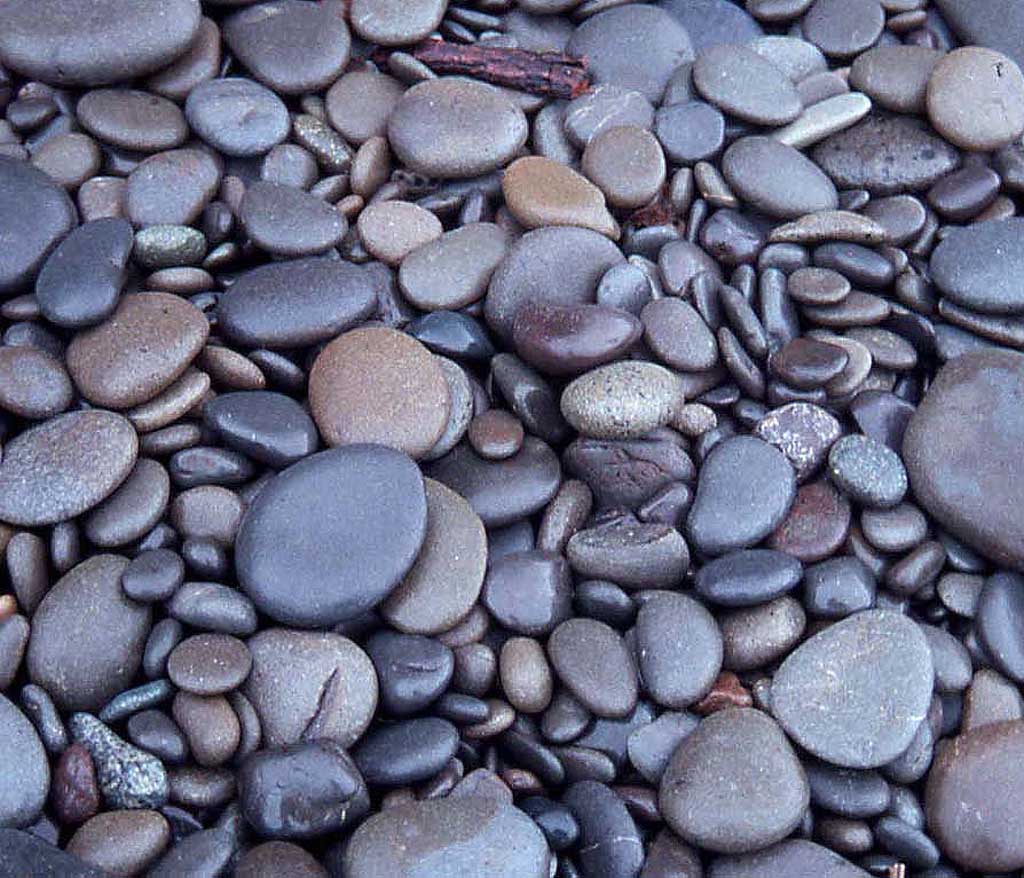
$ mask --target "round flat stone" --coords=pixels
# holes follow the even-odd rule
[[[138,451],[138,436],[125,418],[107,411],[88,410],[60,415],[25,431],[6,444],[0,464],[0,521],[23,526],[38,526],[68,520],[94,507],[112,493],[128,476],[135,464]]]
[[[381,606],[381,614],[394,627],[404,632],[418,634],[436,634],[451,628],[467,615],[479,597],[487,562],[487,543],[485,530],[479,517],[464,498],[441,483],[429,478],[424,480],[427,506],[427,526],[423,546],[413,567],[394,591]]]
[[[959,152],[948,143],[935,135],[923,121],[906,116],[886,116],[874,114],[847,129],[830,136],[813,148],[811,158],[842,189],[866,189],[872,195],[891,195],[899,192],[924,190],[959,166],[960,160]]]
[[[803,485],[798,489],[793,505],[785,519],[770,538],[769,544],[772,548],[790,555],[806,563],[820,560],[832,554],[843,544],[850,530],[851,508],[845,497],[835,489],[829,481],[823,479]]]
[[[723,651],[722,635],[714,618],[701,603],[686,595],[664,592],[653,596],[643,604],[637,616],[636,635],[638,663],[645,689],[653,700],[664,707],[679,710],[697,702],[710,690],[722,667]]]
[[[369,275],[351,263],[323,258],[308,258],[261,266],[245,273],[221,296],[217,307],[218,329],[230,340],[247,347],[265,347],[273,349],[302,347],[332,338],[372,314],[377,307],[377,295]]]
[[[550,375],[575,375],[619,357],[628,352],[640,338],[641,324],[636,318],[621,309],[598,305],[583,304],[567,306],[544,305],[531,301],[520,308],[513,324],[513,339],[517,353],[529,364]]]
[[[20,827],[32,824],[42,812],[50,785],[50,770],[46,752],[33,725],[17,706],[0,694],[0,760],[5,767],[0,780],[0,825],[7,827]],[[0,850],[5,845],[0,838]],[[0,869],[4,863],[0,854]]]
[[[357,223],[357,228],[361,242],[369,253],[389,265],[397,265],[415,250],[440,238],[443,232],[442,224],[431,212],[415,204],[399,201],[383,201],[368,205],[360,214]]]
[[[930,648],[918,625],[904,615],[884,610],[867,610],[845,618],[807,640],[787,657],[773,678],[771,709],[788,734],[802,747],[829,763],[850,768],[874,768],[893,760],[909,746],[927,712],[932,693],[933,669]]]
[[[724,440],[711,451],[701,469],[695,499],[688,517],[687,530],[694,548],[703,554],[718,555],[734,549],[753,546],[779,526],[790,509],[796,493],[796,481],[793,469],[782,453],[764,441],[750,436],[741,436]]]
[[[677,164],[690,164],[713,157],[721,150],[725,139],[725,118],[719,109],[703,101],[694,100],[662,106],[655,116],[655,132],[659,143],[668,159]]]
[[[941,241],[932,253],[929,265],[933,281],[946,298],[966,308],[990,314],[1018,314],[1024,312],[1024,296],[1018,280],[1024,267],[1024,258],[1021,247],[1024,242],[1024,218],[1013,218],[977,224],[955,229]]]
[[[220,181],[221,171],[217,160],[205,150],[186,148],[158,153],[143,160],[130,173],[124,197],[124,208],[127,218],[137,227],[156,225],[188,225],[197,218],[216,191]]]
[[[295,843],[283,841],[270,841],[258,845],[250,849],[239,861],[235,872],[236,878],[270,878],[277,875],[288,875],[297,878],[326,878],[326,871],[311,854]]]
[[[0,257],[0,297],[7,298],[22,291],[33,279],[49,253],[77,222],[76,210],[67,193],[45,173],[24,162],[0,156],[0,237],[5,242]],[[12,8],[9,4],[0,13],[0,18]],[[26,216],[32,217],[32,222],[23,221]]]
[[[881,34],[885,23],[885,13],[879,0],[816,0],[802,19],[803,36],[829,57],[845,58],[858,54],[873,45]]]
[[[926,103],[929,118],[935,129],[951,142],[965,149],[983,151],[996,150],[1019,138],[1024,128],[1024,76],[1015,62],[1000,52],[979,46],[967,46],[948,53],[935,65],[928,83]]]
[[[342,72],[348,60],[351,40],[343,15],[333,4],[319,3],[311,4],[297,0],[276,0],[244,9],[228,17],[223,23],[223,37],[234,56],[258,79],[278,93],[294,95],[320,91],[332,83]]]
[[[620,234],[618,225],[607,209],[604,196],[600,189],[584,177],[560,162],[540,156],[527,156],[513,161],[502,178],[502,190],[508,209],[523,226],[531,229],[543,226],[575,226],[588,228],[614,239]]]
[[[414,250],[402,259],[398,274],[399,285],[406,298],[415,306],[426,311],[462,308],[480,299],[486,292],[491,276],[508,251],[509,235],[503,228],[492,223],[469,223],[446,233]]]
[[[339,243],[347,230],[347,223],[343,215],[328,202],[296,187],[274,182],[256,181],[248,185],[239,209],[239,218],[247,234],[255,245],[275,256],[286,257],[310,256],[324,253]]]
[[[76,115],[83,128],[105,143],[124,149],[145,152],[154,152],[180,146],[188,137],[188,127],[182,111],[171,101],[152,93],[138,90],[109,88],[89,91],[78,101]]]
[[[360,144],[372,137],[387,135],[387,122],[394,107],[406,91],[399,81],[389,76],[372,71],[354,70],[344,75],[333,84],[325,96],[326,115],[332,127],[351,143]]]
[[[561,398],[561,410],[567,421],[582,434],[596,438],[621,439],[639,437],[669,422],[682,402],[682,389],[675,375],[659,365],[638,361],[621,361],[591,370],[573,381],[564,391]]]
[[[252,659],[248,649],[243,642],[229,635],[216,633],[205,633],[186,638],[168,656],[167,673],[172,682],[182,690],[198,695],[216,695],[228,692],[238,687],[247,677],[251,669]]]
[[[581,161],[582,171],[603,193],[613,207],[624,209],[638,208],[649,202],[659,191],[665,180],[666,172],[665,157],[657,140],[649,131],[637,126],[619,126],[603,130],[588,143]]]
[[[73,390],[70,380],[60,361],[40,349],[24,346],[1,346],[0,351],[0,408],[25,418],[38,419],[51,417],[67,409],[72,402]]]
[[[897,112],[923,114],[926,109],[926,97],[928,82],[936,64],[943,55],[941,51],[926,46],[908,45],[885,45],[872,48],[858,55],[851,66],[849,78],[850,86],[867,95],[879,106]]]
[[[488,324],[501,339],[511,340],[516,313],[528,300],[553,305],[585,304],[594,302],[598,285],[607,270],[626,261],[616,245],[600,234],[591,230],[571,227],[553,227],[531,230],[514,242],[492,276],[484,304],[484,312]],[[551,277],[559,277],[559,283],[552,286]]]
[[[614,629],[594,619],[574,618],[560,624],[550,636],[547,646],[550,661],[558,678],[580,702],[596,715],[604,717],[625,717],[636,707],[638,690],[637,671],[622,639]]]
[[[866,436],[852,435],[838,440],[830,449],[828,461],[828,475],[837,487],[857,503],[870,508],[890,508],[897,505],[905,496],[907,489],[907,473],[899,456],[884,444]]]
[[[227,445],[258,461],[277,468],[288,466],[313,453],[318,446],[318,436],[315,425],[300,404],[293,399],[282,394],[265,391],[240,391],[218,395],[203,407],[204,422],[218,434]]]
[[[1024,530],[1017,511],[1024,497],[1019,496],[1017,480],[1005,478],[1015,465],[1015,451],[1024,433],[1024,426],[1018,402],[1024,392],[1024,357],[1012,351],[990,351],[971,352],[945,365],[910,421],[903,441],[903,455],[915,496],[924,509],[962,540],[1003,566],[1024,569]]]
[[[66,850],[111,874],[137,874],[155,861],[172,840],[169,822],[157,810],[124,810],[107,811],[91,818],[77,830],[68,842]]]
[[[221,152],[233,156],[253,156],[263,154],[285,139],[289,131],[290,124],[286,106],[271,90],[251,80],[237,76],[204,82],[191,91],[185,105],[185,112],[189,123],[198,136]]]
[[[372,662],[361,648],[343,636],[330,632],[299,631],[280,628],[268,628],[251,637],[246,643],[252,660],[252,668],[241,689],[259,716],[263,746],[281,747],[307,740],[307,730],[317,737],[329,738],[349,748],[368,727],[378,703],[378,681]]]
[[[132,683],[141,663],[144,644],[150,628],[150,608],[127,598],[121,587],[121,575],[129,562],[117,555],[97,555],[74,567],[49,590],[33,617],[31,635],[26,656],[26,666],[32,682],[45,688],[62,711],[95,711]]]
[[[588,68],[596,83],[608,83],[639,92],[654,104],[660,100],[671,75],[680,64],[693,60],[693,49],[687,29],[663,9],[651,6],[631,4],[606,10],[589,18],[574,30],[565,49],[570,55],[589,58]]]
[[[414,43],[428,36],[440,23],[448,4],[441,0],[355,0],[349,13],[352,26],[358,35],[368,42],[388,46]]]
[[[796,119],[803,108],[795,87],[783,71],[752,49],[737,45],[720,45],[706,49],[699,54],[693,68],[694,85],[704,98],[727,113],[741,120],[761,125],[783,125]]]
[[[493,878],[547,878],[550,856],[545,839],[537,825],[521,811],[496,798],[479,796],[453,796],[445,798],[400,804],[376,814],[361,824],[345,848],[343,873],[350,878],[416,878],[428,874],[435,878],[466,878],[477,875]],[[395,838],[405,839],[404,843],[395,845]]]
[[[805,773],[789,741],[774,720],[758,710],[733,708],[720,711],[703,720],[694,732],[682,739],[662,777],[659,795],[659,807],[669,826],[684,840],[708,850],[724,853],[755,852],[786,837],[800,822],[809,803],[809,787]],[[741,807],[735,798],[736,790],[744,790]]]
[[[178,296],[166,293],[140,293],[123,298],[114,313],[100,325],[77,334],[67,349],[67,367],[81,394],[95,404],[115,408],[129,408],[150,400],[182,374],[204,345],[209,332],[209,324],[201,310]]]
[[[1024,841],[1015,828],[1024,807],[1020,784],[1024,754],[1024,722],[1018,720],[984,725],[952,739],[940,750],[929,774],[925,802],[929,830],[945,854],[963,868],[983,872],[1007,872],[1024,867]]]
[[[132,226],[122,218],[105,218],[85,223],[74,230],[57,247],[44,263],[36,281],[35,294],[41,312],[48,321],[66,329],[79,329],[100,322],[114,310],[123,287],[126,267],[133,244]]]
[[[199,29],[201,12],[199,0],[172,0],[158,5],[122,0],[11,0],[0,9],[0,62],[32,78],[59,85],[97,85],[127,80],[150,73],[170,63],[187,51]]]
[[[767,137],[754,136],[738,139],[726,151],[722,160],[722,171],[729,184],[737,194],[759,211],[783,219],[793,219],[808,213],[836,209],[838,205],[838,195],[832,181],[809,159],[796,149]]]
[[[422,456],[435,445],[447,425],[450,409],[450,394],[443,374],[432,354],[417,341],[399,331],[382,327],[371,327],[351,331],[339,337],[321,352],[310,373],[309,394],[313,416],[326,442],[331,445],[374,442],[397,448],[415,457]]]
[[[499,90],[481,82],[445,77],[420,83],[409,89],[397,103],[388,120],[388,139],[395,154],[401,162],[412,170],[432,177],[451,178],[476,176],[504,166],[526,142],[528,126],[523,112]]]
[[[307,626],[327,626],[354,617],[378,604],[391,593],[413,565],[425,537],[427,514],[422,477],[414,463],[402,453],[380,446],[358,445],[314,454],[274,477],[257,496],[246,512],[235,544],[235,564],[240,583],[257,607],[278,622]]]
[[[594,137],[612,127],[633,126],[646,130],[651,128],[654,117],[654,109],[650,101],[639,92],[623,88],[613,84],[607,83],[593,86],[584,94],[572,100],[554,119],[560,130],[557,135],[564,150],[565,138],[583,150]],[[542,127],[534,136],[534,145],[538,152],[558,158],[556,154],[550,154],[543,149]]]
[[[488,527],[503,527],[541,510],[553,498],[561,483],[561,467],[558,457],[546,443],[532,436],[527,436],[519,452],[503,460],[491,461],[478,456],[467,443],[461,443],[448,454],[425,469],[426,475],[445,484],[467,500],[474,511]]]

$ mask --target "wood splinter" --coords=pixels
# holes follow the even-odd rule
[[[494,84],[548,97],[571,99],[583,94],[589,86],[586,60],[557,52],[537,52],[514,48],[456,44],[436,39],[426,41],[413,50],[413,57],[437,73],[464,75]]]

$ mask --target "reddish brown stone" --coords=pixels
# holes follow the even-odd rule
[[[64,825],[78,825],[97,814],[100,806],[100,798],[95,769],[91,756],[85,746],[79,743],[73,743],[61,755],[55,768],[51,787],[52,802],[59,822]]]
[[[708,694],[692,709],[703,717],[724,709],[734,707],[750,707],[753,703],[751,694],[743,685],[736,674],[730,671],[723,671],[719,675]]]
[[[845,540],[850,528],[851,510],[849,502],[825,479],[801,486],[786,518],[770,538],[769,545],[774,549],[788,553],[805,563],[811,563],[827,557],[837,550]]]

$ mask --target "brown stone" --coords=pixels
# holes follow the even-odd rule
[[[422,456],[434,446],[447,426],[451,403],[447,382],[433,355],[418,341],[396,330],[382,327],[365,327],[345,333],[326,346],[313,365],[309,381],[309,399],[314,418],[325,441],[333,446],[355,443],[380,443],[403,451],[414,457]]]

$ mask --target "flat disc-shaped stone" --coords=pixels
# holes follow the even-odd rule
[[[32,78],[59,85],[96,85],[128,80],[154,71],[176,59],[188,49],[199,29],[201,12],[199,0],[38,0],[11,0],[0,6],[0,62]]]
[[[906,750],[927,713],[932,694],[933,668],[929,645],[917,624],[902,614],[883,610],[867,610],[851,616],[816,634],[791,653],[776,673],[772,685],[772,711],[787,732],[802,747],[825,761],[848,768],[874,768],[888,763]]]
[[[451,395],[443,373],[436,360],[424,346],[410,336],[387,327],[367,327],[348,332],[327,345],[314,363],[309,380],[309,396],[312,413],[326,442],[332,446],[372,441],[396,448],[419,458],[432,449],[445,430],[451,409]]]
[[[660,809],[671,828],[687,841],[707,849],[724,853],[740,853],[759,850],[785,837],[799,824],[809,803],[809,787],[804,771],[785,734],[771,718],[759,711],[745,708],[722,710],[703,720],[696,730],[679,744],[663,776],[660,791]]]
[[[315,257],[263,265],[244,274],[222,295],[217,307],[218,329],[230,340],[247,347],[287,348],[302,347],[331,338],[373,313],[377,303],[375,289],[368,274],[351,263]]]
[[[237,59],[264,83],[279,93],[296,94],[320,91],[338,78],[348,61],[351,41],[341,8],[331,3],[308,3],[297,0],[276,0],[239,11],[225,20],[223,26],[224,39]]]
[[[969,353],[948,363],[939,373],[911,420],[903,440],[903,457],[915,497],[925,509],[956,536],[1000,564],[1024,570],[1024,518],[1019,514],[1024,500],[1024,486],[1016,477],[1024,426],[1024,356],[1015,352],[987,350]]]
[[[138,436],[128,420],[119,415],[101,410],[89,410],[61,415],[23,432],[6,445],[0,465],[0,521],[32,527],[68,520],[95,506],[108,496],[127,478],[135,463],[138,452]]]
[[[404,454],[382,446],[355,445],[315,454],[284,471],[266,485],[246,512],[235,544],[235,562],[239,581],[259,609],[278,622],[309,627],[328,627],[371,609],[390,594],[413,565],[425,537],[427,513],[423,479],[414,462]]]
[[[391,147],[402,163],[418,173],[444,178],[477,176],[500,167],[509,161],[526,141],[528,126],[523,112],[498,89],[479,81],[444,77],[419,83],[408,90],[397,103],[388,121],[388,136]]]
[[[792,467],[781,452],[771,445],[751,436],[740,436],[725,440],[712,450],[701,471],[695,499],[688,518],[688,530],[693,546],[703,554],[718,555],[733,549],[753,546],[779,526],[790,509],[796,492],[796,478]]]
[[[759,852],[746,855],[720,857],[713,862],[709,874],[710,878],[795,878],[799,876],[818,878],[869,878],[870,873],[860,868],[824,846],[802,839],[791,839]]]
[[[1014,218],[977,224],[956,229],[935,247],[930,260],[930,269],[933,281],[947,298],[968,309],[993,314],[1018,314],[1024,311],[1024,292],[1020,280],[1024,265],[1024,218]]]

